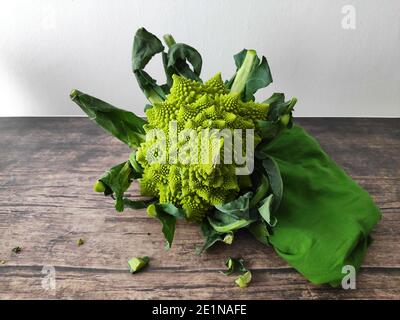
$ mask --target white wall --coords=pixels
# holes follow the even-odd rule
[[[394,0],[224,0],[40,0],[2,0],[0,8],[0,116],[82,115],[81,111],[68,98],[70,90],[76,88],[119,106],[141,114],[145,100],[130,70],[130,55],[133,36],[136,29],[143,26],[159,36],[171,32],[176,40],[191,44],[202,53],[204,65],[203,76],[208,77],[221,70],[226,79],[235,71],[232,55],[244,47],[253,48],[268,58],[275,82],[257,96],[262,99],[275,91],[282,91],[299,99],[296,116],[400,116],[400,0]],[[356,30],[342,29],[342,7],[348,3],[356,8]],[[150,66],[150,71],[163,81],[160,60]]]

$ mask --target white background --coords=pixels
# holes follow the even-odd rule
[[[296,108],[296,116],[327,116],[400,117],[400,0],[257,0],[63,0],[1,0],[0,15],[0,116],[82,115],[81,111],[68,98],[70,90],[76,88],[141,115],[145,101],[130,70],[130,59],[133,36],[137,28],[143,26],[160,37],[166,33],[172,33],[176,40],[191,44],[200,51],[203,57],[203,78],[209,77],[221,70],[224,78],[228,78],[235,72],[232,56],[243,48],[254,48],[268,59],[275,82],[256,96],[260,99],[267,97],[274,91],[285,92],[288,97],[296,96],[299,102]],[[343,16],[342,7],[349,4],[356,8],[356,30],[344,30],[341,23]],[[147,70],[163,82],[161,60],[157,59]]]

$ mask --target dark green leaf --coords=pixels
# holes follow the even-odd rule
[[[277,103],[283,103],[285,99],[285,97],[284,93],[273,93],[273,95],[269,98],[266,100],[262,102],[267,104],[271,105],[270,106]]]
[[[252,208],[256,207],[259,202],[266,196],[269,189],[269,183],[268,179],[265,175],[261,174],[261,178],[260,179],[259,184],[256,191],[254,195],[251,199],[249,205],[250,208]]]
[[[147,123],[147,122],[133,113],[114,107],[104,101],[83,93],[77,90],[73,90],[70,95],[72,100],[88,115],[90,119],[94,121],[117,138],[128,145],[130,147],[136,147],[140,145],[140,143],[144,141],[145,132],[142,126]]]
[[[227,270],[223,272],[226,275],[230,275],[234,273],[244,273],[248,271],[244,264],[244,259],[240,258],[233,258],[229,257],[225,262],[225,264],[227,268]]]
[[[132,69],[138,82],[139,86],[147,98],[152,104],[162,102],[165,98],[166,93],[163,87],[157,84],[156,80],[151,77],[144,69],[153,56],[164,51],[164,47],[159,39],[154,35],[143,28],[140,28],[136,33],[134,39],[132,53]]]
[[[201,231],[203,236],[205,240],[203,245],[200,247],[196,248],[196,253],[200,255],[202,253],[207,250],[215,244],[216,242],[223,241],[224,234],[216,231],[212,228],[207,219],[204,219],[201,224]]]
[[[127,198],[123,198],[124,207],[127,207],[133,209],[141,209],[146,208],[153,202],[152,198],[151,200],[132,200]]]
[[[268,238],[270,234],[266,225],[263,221],[258,221],[254,223],[253,223],[247,227],[248,229],[257,240],[261,243],[265,245],[269,245]]]
[[[151,77],[148,73],[143,70],[135,70],[134,73],[138,82],[139,86],[145,95],[148,100],[153,104],[162,102],[165,98],[166,94],[164,91],[163,87],[157,84],[156,80]]]
[[[163,51],[164,47],[159,39],[153,34],[149,32],[144,28],[137,29],[134,39],[132,53],[132,67],[133,71],[137,70],[144,69],[147,64],[152,58],[155,55]]]
[[[157,204],[151,204],[147,209],[150,216],[154,216],[155,217],[161,222],[162,226],[162,231],[166,240],[166,248],[167,250],[171,248],[174,236],[176,223],[176,217],[166,212]]]
[[[128,189],[131,183],[132,179],[132,169],[129,162],[125,162],[113,167],[104,173],[102,177],[99,180],[104,184],[106,188],[104,192],[105,195],[113,195],[116,200],[115,206],[116,210],[120,212],[124,210],[124,203],[123,196],[124,192]]]
[[[283,184],[279,168],[276,162],[272,157],[268,156],[263,160],[262,164],[265,170],[266,174],[268,177],[274,199],[272,208],[273,208],[272,212],[275,212],[279,207],[282,198],[283,192]]]
[[[164,57],[164,68],[167,74],[167,82],[171,83],[172,74],[177,74],[185,77],[192,80],[201,81],[200,76],[201,71],[202,67],[202,60],[201,56],[198,51],[194,48],[186,44],[180,43],[174,43],[169,49],[168,54]],[[188,63],[192,64],[192,70],[190,67]]]
[[[156,206],[160,209],[166,213],[179,219],[185,218],[186,214],[185,215],[185,210],[181,208],[178,208],[174,205],[170,203],[166,203],[162,204],[161,203],[157,203]]]

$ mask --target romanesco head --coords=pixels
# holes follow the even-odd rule
[[[173,85],[165,101],[154,105],[146,111],[148,122],[145,126],[146,134],[146,141],[141,144],[136,153],[137,160],[144,169],[143,177],[139,180],[142,195],[158,197],[160,203],[171,203],[186,210],[187,220],[201,220],[214,205],[228,202],[236,196],[239,191],[238,177],[235,172],[236,165],[232,163],[225,164],[223,160],[216,163],[213,151],[217,140],[216,150],[220,156],[224,143],[222,138],[216,139],[211,129],[255,129],[257,120],[265,119],[268,111],[268,104],[241,101],[239,94],[231,93],[226,89],[219,73],[204,84],[175,75],[173,77]],[[194,151],[201,158],[207,161],[190,161]],[[153,132],[164,132],[164,139]],[[198,132],[197,136],[191,137],[192,132]],[[164,146],[164,152],[160,151],[160,146]],[[178,137],[177,143],[175,143],[174,137]],[[203,143],[205,136],[208,143]]]

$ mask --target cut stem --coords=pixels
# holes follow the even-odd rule
[[[168,48],[172,48],[170,47],[176,43],[173,37],[171,36],[173,35],[167,34],[163,36],[164,42],[167,44]]]

